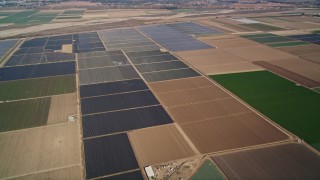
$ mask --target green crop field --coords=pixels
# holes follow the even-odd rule
[[[51,98],[40,98],[38,99],[37,99],[17,101],[12,102],[0,103],[0,132],[10,131],[15,130],[46,125],[50,106]]]
[[[63,76],[58,76],[45,78],[31,79],[14,81],[4,82],[0,82],[0,101],[14,100],[19,99],[23,99],[37,97],[48,96],[60,94],[71,93],[76,91],[76,84],[75,75],[67,75]]]
[[[278,37],[278,35],[277,35],[266,33],[262,34],[257,34],[243,35],[239,35],[242,37],[250,39],[252,38],[267,37]]]
[[[260,43],[271,43],[282,42],[295,41],[295,40],[288,38],[280,36],[274,36],[272,37],[263,37],[255,38],[251,38],[249,39]]]
[[[261,31],[273,31],[282,30],[282,28],[277,27],[264,24],[260,23],[254,23],[250,24],[241,24],[241,26],[242,26],[253,29]]]
[[[283,127],[297,135],[312,145],[315,145],[320,142],[320,113],[319,109],[320,105],[320,94],[301,86],[296,86],[295,83],[267,71],[258,71],[254,72],[238,73],[231,74],[215,75],[209,76],[222,85],[249,104],[256,109]]]
[[[23,11],[7,17],[2,19],[0,19],[0,24],[11,23],[15,23],[13,24],[26,21],[26,19],[27,19],[34,14],[38,12],[38,11],[33,10],[29,10],[27,11]]]
[[[217,168],[210,160],[206,160],[201,166],[198,170],[190,179],[191,180],[222,180],[226,179],[220,172]]]

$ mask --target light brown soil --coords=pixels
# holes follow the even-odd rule
[[[68,124],[64,124],[53,126],[49,126],[29,129],[0,134],[0,178],[2,179],[14,176],[18,176],[31,173],[35,173],[39,171],[49,170],[53,168],[58,168],[81,163],[80,156],[80,129],[78,123],[70,123]]]
[[[213,39],[205,37],[204,38],[200,38],[200,40],[216,47],[219,49],[222,49],[236,47],[243,47],[252,46],[261,45],[258,43],[244,38],[238,37],[231,38],[219,39]]]
[[[260,67],[255,65],[248,62],[239,62],[241,63],[228,64],[217,66],[209,66],[197,68],[204,73],[209,75],[218,74],[236,73],[239,72],[246,72],[262,70],[264,69]]]
[[[205,121],[190,123],[182,125],[181,126],[184,131],[195,145],[201,153],[207,153],[227,150],[262,144],[285,140],[285,139],[289,138],[286,135],[277,129],[259,116],[254,113],[249,113],[230,117],[222,118]]]
[[[269,147],[261,148],[226,154],[218,156],[214,156],[213,159],[218,165],[230,180],[237,179],[318,179],[320,176],[320,157],[302,144],[290,143]]]
[[[205,20],[205,19],[203,20],[199,20],[197,21],[198,23],[203,25],[206,26],[210,27],[214,29],[216,29],[223,32],[228,33],[234,32],[235,31],[224,27],[221,27],[221,24],[220,26],[216,23],[209,20]]]
[[[217,49],[219,50],[206,50],[192,51],[192,53],[188,52],[182,52],[176,53],[177,55],[194,67],[206,74],[219,74],[239,72],[243,72],[261,70],[262,68],[255,65],[251,63],[244,61],[240,58],[236,56],[226,52],[223,50]]]
[[[311,44],[309,45],[300,46],[296,46],[282,47],[276,49],[278,49],[292,54],[300,56],[300,55],[307,54],[316,53],[320,52],[320,45]]]
[[[176,128],[174,124],[169,124],[171,125],[159,126],[145,129],[137,130],[132,131],[128,133],[131,143],[140,166],[141,168],[146,166],[174,160],[190,157],[196,155],[183,137]]]
[[[164,81],[152,83],[148,83],[149,86],[154,93],[159,93],[175,91],[182,90],[192,89],[196,88],[203,87],[215,86],[212,82],[207,79],[203,77],[194,77],[190,78],[179,79],[168,81]]]
[[[26,175],[28,176],[24,176],[17,178],[20,180],[41,180],[45,179],[49,180],[50,179],[69,180],[78,180],[82,179],[82,170],[80,166],[78,165],[70,167],[59,169],[51,171],[34,174]]]
[[[272,61],[270,61],[270,63],[276,65],[293,72],[306,77],[315,81],[320,82],[320,65],[315,63],[309,62],[305,60],[303,60],[299,58],[289,58],[285,59],[278,60]]]
[[[62,50],[61,51],[65,53],[72,53],[73,51],[73,45],[71,44],[63,44],[62,46]]]
[[[303,85],[310,88],[319,87],[320,85],[320,83],[312,80],[312,79],[307,78],[291,71],[287,70],[283,68],[269,63],[264,61],[256,61],[258,62],[254,62],[254,63],[267,69],[270,71],[280,75],[289,79],[293,81]]]
[[[283,27],[287,28],[300,29],[313,29],[320,28],[320,24],[313,23],[307,22],[282,22],[280,23],[274,23],[275,26]]]
[[[156,95],[163,106],[167,107],[171,107],[185,105],[189,104],[202,102],[206,101],[222,99],[230,97],[230,95],[229,95],[217,86],[210,86],[212,87],[208,87],[193,89],[164,93],[156,94]]]
[[[266,46],[260,45],[256,45],[258,46],[237,47],[233,48],[228,48],[224,49],[225,51],[230,53],[245,60],[250,62],[257,61],[267,61],[281,59],[290,58],[294,57],[294,56],[284,52]]]
[[[248,28],[235,24],[235,21],[228,19],[215,19],[211,20],[213,21],[220,24],[221,25],[223,26],[221,27],[226,27],[227,29],[231,29],[235,31],[236,32],[246,32],[255,31],[253,30]]]
[[[181,106],[170,108],[167,109],[168,113],[170,114],[174,121],[179,123],[180,124],[181,124],[198,121],[211,119],[224,117],[247,112],[252,112],[248,108],[243,105],[238,101],[231,97],[229,98],[221,100],[211,101],[210,101],[202,103],[192,104]]]
[[[300,57],[304,59],[315,63],[320,64],[320,60],[319,56],[320,58],[320,53],[315,53],[313,54],[309,54],[301,55]]]
[[[49,112],[47,124],[65,123],[68,122],[68,116],[71,115],[76,115],[77,113],[77,98],[76,93],[72,93],[70,94],[66,94],[57,96],[53,96],[51,99],[50,109]]]

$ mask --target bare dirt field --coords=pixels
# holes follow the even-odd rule
[[[76,115],[77,113],[77,97],[76,93],[72,93],[70,94],[66,94],[57,96],[53,96],[51,99],[50,109],[49,112],[47,124],[65,123],[68,122],[68,116],[71,115]]]
[[[224,51],[228,52],[246,61],[252,62],[255,61],[267,61],[281,59],[290,58],[294,57],[294,56],[276,49],[271,48],[266,46],[260,45],[256,45],[258,46],[239,47],[231,48],[225,48]]]
[[[191,104],[170,108],[167,109],[168,113],[170,114],[174,121],[180,124],[211,119],[218,118],[235,115],[250,112],[252,111],[233,98],[229,98],[221,100],[211,101],[201,103]]]
[[[277,129],[259,116],[254,113],[247,113],[245,114],[228,117],[214,119],[205,121],[189,123],[181,125],[181,127],[190,139],[201,153],[206,153],[215,152],[250,146],[268,143],[285,140],[288,138],[284,133]]]
[[[184,90],[171,92],[156,94],[156,95],[161,103],[162,104],[166,107],[171,107],[184,105],[193,103],[197,103],[206,101],[222,99],[230,97],[228,94],[218,87],[216,86],[212,86],[210,87],[206,87],[194,89]]]
[[[235,21],[229,19],[223,18],[225,19],[212,19],[212,21],[217,23],[221,25],[221,26],[227,28],[225,29],[230,29],[236,32],[245,32],[256,31],[239,25],[235,24]]]
[[[195,153],[184,138],[179,132],[175,126],[175,124],[160,126],[144,129],[132,131],[128,133],[129,138],[140,166],[141,168],[146,166],[174,160],[190,157],[195,155]]]
[[[80,165],[77,165],[69,167],[50,171],[42,172],[43,173],[32,174],[20,177],[17,179],[24,180],[37,180],[50,179],[69,180],[78,180],[82,179],[82,171]]]
[[[275,26],[287,28],[300,29],[313,29],[320,28],[320,24],[313,23],[309,22],[282,22],[278,23],[274,23]]]
[[[200,40],[216,47],[219,49],[222,49],[236,47],[242,47],[253,46],[260,45],[259,43],[243,38],[239,37],[227,38],[218,39],[209,37],[200,37],[202,38],[197,38]]]
[[[241,72],[261,70],[262,68],[255,65],[251,63],[247,62],[236,56],[219,49],[217,50],[200,50],[185,52],[180,52],[176,53],[176,54],[191,65],[193,66],[202,72],[206,74],[221,74],[226,73]]]
[[[290,144],[285,144],[269,147],[255,149],[232,153],[220,155],[221,156],[214,156],[213,159],[218,165],[230,180],[237,179],[318,179],[320,176],[320,159],[318,155],[310,150],[302,144],[288,143]]]
[[[256,61],[258,62],[254,62],[254,63],[267,69],[270,71],[280,75],[289,79],[293,81],[303,85],[307,87],[312,88],[320,86],[320,83],[313,80],[300,75],[291,71],[287,70],[283,68],[269,63],[264,61]]]
[[[81,160],[80,159],[80,130],[78,123],[49,126],[29,129],[0,134],[0,148],[1,146],[0,155],[0,179],[16,176],[20,176],[26,174],[39,172],[40,171],[49,170],[53,168],[57,168],[64,167],[76,164],[80,164]]]
[[[320,60],[319,56],[320,58],[320,53],[315,53],[311,54],[307,54],[299,56],[306,60],[319,64],[320,64]]]
[[[235,32],[234,30],[224,27],[221,26],[223,25],[220,25],[212,21],[208,20],[198,20],[197,22],[203,25],[216,29],[223,32],[228,33]]]
[[[194,77],[190,78],[179,79],[168,81],[163,81],[152,83],[148,83],[149,87],[151,88],[154,93],[159,93],[175,91],[191,89],[202,87],[206,87],[215,86],[211,81],[203,77]]]
[[[320,45],[312,44],[308,45],[300,46],[281,47],[277,48],[278,49],[298,56],[306,54],[310,54],[320,52]]]
[[[269,61],[270,63],[281,67],[288,70],[306,77],[315,81],[320,82],[320,65],[300,59],[301,58],[288,58],[286,59],[282,59],[271,61]]]

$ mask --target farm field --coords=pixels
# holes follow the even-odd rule
[[[266,71],[259,71],[257,72],[240,73],[221,75],[210,76],[215,80],[259,111],[274,121],[306,141],[312,145],[319,143],[320,138],[316,124],[319,114],[317,110],[319,99],[320,98],[319,94],[302,87],[297,86],[292,82]]]
[[[176,128],[174,124],[168,125],[133,131],[128,133],[131,144],[136,155],[140,166],[144,167],[151,164],[155,164],[188,157],[196,155],[195,153],[188,143]]]
[[[0,100],[2,101],[22,99],[32,98],[37,97],[50,96],[54,95],[67,93],[71,93],[76,91],[76,79],[75,75],[68,75],[64,76],[56,76],[44,78],[31,79],[27,79],[14,81],[10,81],[0,82]]]
[[[261,148],[226,154],[218,156],[213,156],[213,159],[218,165],[226,175],[228,179],[252,179],[250,178],[259,179],[265,178],[268,179],[272,179],[280,177],[284,179],[301,178],[316,179],[320,176],[319,172],[320,163],[320,159],[318,155],[301,144],[290,143],[269,147]]]
[[[70,124],[65,124],[41,128],[28,129],[15,132],[3,133],[0,134],[0,143],[2,150],[0,153],[0,160],[5,163],[0,163],[0,178],[6,178],[16,176],[20,176],[40,172],[49,169],[56,169],[80,163],[80,141],[78,132],[79,124],[77,123],[72,123]],[[70,171],[69,173],[73,176],[77,177],[81,176],[81,171],[74,172]]]
[[[224,180],[226,179],[218,169],[219,168],[210,161],[211,160],[207,160],[203,162],[203,163],[196,173],[189,179],[192,180],[200,180],[204,179],[209,180]]]
[[[237,9],[193,10],[113,9],[106,4],[97,6],[92,2],[62,2],[57,4],[49,4],[48,9],[30,10],[0,10],[1,39],[0,46],[0,66],[0,148],[0,162],[0,179],[147,179],[145,167],[150,166],[155,175],[154,179],[249,179],[307,177],[320,177],[318,172],[320,139],[317,125],[320,78],[318,35],[314,32],[320,27],[318,18],[309,16],[317,10],[299,9],[292,11],[288,9],[244,11]],[[258,7],[259,4],[244,5]]]

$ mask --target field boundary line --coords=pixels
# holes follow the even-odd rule
[[[101,66],[95,67],[85,68],[81,68],[83,69],[78,68],[79,72],[80,71],[90,70],[95,69],[107,68],[111,67],[109,68],[116,67],[128,66],[129,65],[130,67],[130,64],[122,64],[124,65],[120,65],[108,66]]]
[[[142,74],[149,74],[163,72],[172,71],[176,71],[186,69],[190,69],[190,67],[185,67],[183,68],[174,69],[162,70],[149,72],[141,73]]]
[[[12,179],[21,178],[25,176],[36,174],[44,173],[53,171],[62,169],[66,169],[72,167],[80,166],[80,164],[76,163],[77,164],[72,164],[67,166],[63,166],[55,168],[50,168],[45,170],[35,171],[28,173],[18,175],[5,178],[3,178],[3,180],[7,180]]]
[[[99,95],[87,97],[80,98],[82,99],[85,99],[99,97],[112,95],[116,95],[125,94],[139,92],[150,90],[151,89],[142,89],[140,90],[128,91],[116,93],[107,94],[103,95]]]
[[[200,104],[210,102],[220,101],[230,99],[232,99],[232,97],[225,97],[227,98],[222,98],[212,99],[200,101],[194,102],[183,104],[176,105],[172,106],[168,107],[170,106],[164,106],[169,109],[172,108],[172,109],[175,108],[184,106],[191,105]]]
[[[196,87],[194,88],[182,89],[170,91],[162,92],[158,93],[156,93],[160,95],[161,94],[166,94],[176,92],[181,92],[193,90],[202,89],[213,87],[217,87],[216,86],[212,84],[213,85],[208,85]]]
[[[93,84],[84,85],[80,85],[80,84],[79,82],[79,87],[84,86],[88,86],[98,84],[111,83],[116,82],[127,81],[134,80],[138,80],[142,78],[134,78],[132,79],[118,80],[115,81],[101,82]]]
[[[162,105],[159,103],[157,104],[156,104],[144,106],[135,107],[131,108],[121,109],[109,111],[100,112],[88,114],[82,114],[82,116],[86,116],[100,114],[108,113],[113,112],[117,112],[127,110],[132,110],[142,108],[152,107]]]
[[[195,154],[196,155],[202,154],[201,153],[194,144],[183,130],[178,123],[175,122],[173,123],[176,128],[178,131],[186,141],[192,150]]]
[[[14,54],[19,47],[20,49],[20,46],[24,43],[25,39],[18,39],[18,40],[15,44],[15,45],[8,49],[6,53],[1,57],[3,58],[0,58],[0,67],[4,67],[4,65],[8,62],[9,58],[11,58]]]

